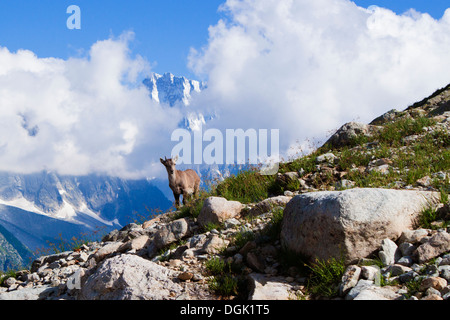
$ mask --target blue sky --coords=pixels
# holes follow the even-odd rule
[[[56,57],[65,59],[69,57],[83,55],[96,41],[107,39],[111,36],[119,36],[122,32],[131,30],[136,34],[130,48],[134,54],[139,54],[150,62],[153,70],[160,73],[167,72],[194,77],[187,67],[187,57],[191,47],[200,48],[208,42],[208,27],[216,23],[225,14],[217,11],[223,0],[134,0],[130,1],[114,0],[63,0],[1,0],[0,5],[0,46],[7,47],[11,52],[22,48],[31,50],[40,57]],[[356,0],[356,4],[365,7],[376,5],[388,8],[401,14],[410,8],[429,13],[435,18],[440,18],[449,5],[447,0]],[[67,30],[66,21],[69,16],[65,9],[72,4],[80,5],[82,16],[82,30]]]

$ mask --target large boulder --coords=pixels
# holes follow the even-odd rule
[[[183,218],[171,222],[165,225],[159,230],[156,233],[152,241],[147,241],[148,247],[148,257],[153,258],[157,252],[165,247],[182,239],[190,234],[190,222],[188,218]]]
[[[344,258],[347,263],[355,262],[361,258],[367,257],[379,249],[381,242],[385,239],[397,240],[405,230],[413,228],[417,218],[426,206],[439,203],[439,193],[433,192],[409,191],[381,189],[353,189],[343,191],[310,193],[297,196],[292,199],[286,207],[282,224],[281,239],[283,246],[290,251],[303,255],[312,261],[316,259],[327,260],[331,258]]]
[[[365,136],[369,137],[379,130],[379,127],[356,122],[351,122],[342,126],[336,133],[332,135],[326,143],[333,147],[341,147],[347,145],[352,142],[352,140],[359,136]]]
[[[224,222],[229,219],[233,218],[239,215],[244,206],[244,205],[237,201],[229,201],[224,198],[218,197],[208,197],[205,201],[200,213],[198,217],[198,221],[202,226],[206,226],[209,224],[219,224]]]
[[[161,228],[156,234],[154,240],[158,248],[163,248],[163,247],[178,241],[189,234],[190,230],[189,229],[189,220],[186,218],[182,218],[169,223]]]
[[[174,299],[182,294],[183,288],[173,280],[177,277],[177,273],[157,264],[142,258],[136,255],[128,255],[126,254],[113,257],[104,261],[93,274],[88,277],[81,286],[81,290],[78,296],[78,300],[161,300]]]

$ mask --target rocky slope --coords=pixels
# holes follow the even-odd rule
[[[3,277],[0,299],[133,299],[158,300],[271,299],[422,300],[448,300],[450,296],[450,207],[448,203],[450,164],[450,85],[402,112],[391,111],[369,124],[347,123],[322,147],[312,154],[281,165],[277,177],[258,177],[257,171],[229,178],[199,200],[180,211],[167,213],[141,224],[130,224],[119,230],[113,230],[99,242],[86,243],[73,250],[39,258],[33,262],[31,269]],[[267,196],[253,196],[258,188],[250,184],[250,179],[256,179]],[[238,194],[241,189],[247,194]]]

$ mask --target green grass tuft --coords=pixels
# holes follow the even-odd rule
[[[312,294],[317,296],[333,298],[337,296],[339,292],[339,284],[345,271],[345,264],[343,260],[337,260],[333,258],[327,261],[318,260],[313,264],[308,266],[311,272],[309,277],[308,290]]]

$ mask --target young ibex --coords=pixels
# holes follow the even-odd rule
[[[186,204],[187,199],[193,195],[196,197],[198,196],[200,183],[200,178],[197,173],[193,170],[180,171],[175,168],[178,157],[176,157],[173,159],[167,159],[165,156],[165,160],[160,159],[161,163],[165,166],[168,173],[169,185],[173,192],[176,207],[179,208],[180,203],[179,202],[180,195],[183,195],[183,205],[187,205]]]

